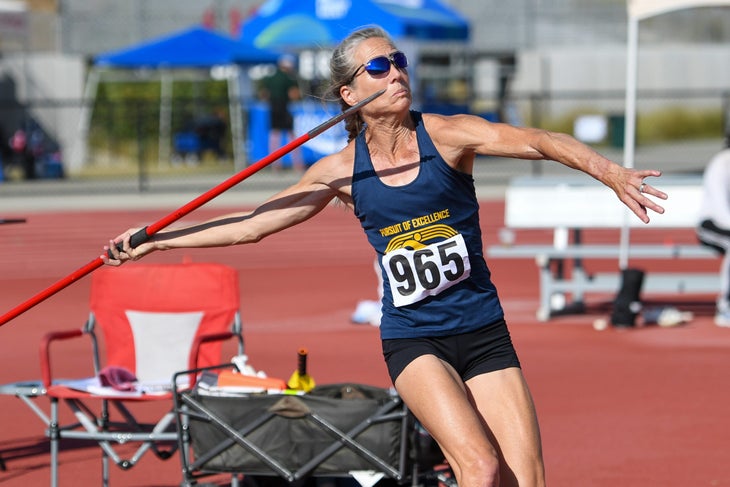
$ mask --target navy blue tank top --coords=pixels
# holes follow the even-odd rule
[[[418,176],[412,182],[401,186],[387,186],[375,173],[363,132],[357,135],[352,187],[354,210],[370,242],[377,254],[383,277],[384,291],[380,329],[382,339],[441,336],[474,331],[502,319],[503,311],[483,255],[483,246],[479,221],[479,208],[472,176],[452,169],[441,157],[424,127],[420,112],[410,112],[415,124],[420,160]]]

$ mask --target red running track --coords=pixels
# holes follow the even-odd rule
[[[730,413],[730,330],[715,327],[711,320],[713,296],[694,301],[665,301],[696,312],[696,318],[688,325],[667,329],[649,327],[625,331],[595,331],[590,323],[607,313],[610,296],[591,298],[593,305],[587,314],[557,318],[540,324],[534,318],[538,300],[538,275],[534,262],[527,260],[497,260],[490,263],[506,310],[508,322],[536,402],[541,425],[549,486],[646,487],[730,486]],[[240,270],[241,296],[247,351],[253,365],[273,376],[288,377],[295,367],[298,348],[309,348],[309,370],[318,383],[347,381],[390,386],[381,357],[377,328],[351,324],[349,318],[359,299],[374,299],[376,284],[369,247],[351,211],[330,207],[311,222],[276,235],[255,246],[160,253],[147,257],[154,262],[211,261],[230,265]],[[98,256],[105,241],[127,228],[157,221],[165,210],[58,212],[2,216],[28,218],[25,224],[0,226],[0,312],[9,310]],[[86,277],[0,328],[1,363],[0,383],[39,378],[38,343],[46,331],[80,327],[86,318],[89,281]],[[49,485],[48,451],[41,421],[22,403],[12,396],[0,396],[0,456],[8,469],[0,472],[0,487]],[[112,467],[112,486],[179,486],[181,466],[177,457],[164,462],[147,455],[129,472]],[[97,449],[68,445],[61,451],[60,486],[98,485],[100,480],[99,454]],[[483,201],[483,228],[487,244],[494,243],[504,214],[502,201]],[[89,374],[82,352],[71,345],[55,368],[60,377]],[[694,241],[689,231],[650,235],[649,231],[631,234],[637,239],[654,238],[677,241]],[[203,208],[185,218],[184,222],[207,219],[226,210]],[[549,241],[551,235],[538,231],[519,234],[520,241]],[[598,232],[585,234],[585,240],[617,241],[615,234]],[[716,270],[720,262],[702,264]]]

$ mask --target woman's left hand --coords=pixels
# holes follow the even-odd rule
[[[627,206],[645,223],[649,223],[650,219],[647,210],[647,208],[661,215],[665,211],[663,207],[647,196],[648,195],[655,197],[662,200],[666,200],[668,195],[646,182],[645,179],[649,177],[657,177],[661,176],[661,172],[657,170],[635,170],[622,167],[617,165],[616,171],[603,182],[614,190],[620,200]]]

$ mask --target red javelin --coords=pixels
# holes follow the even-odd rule
[[[360,102],[295,139],[234,175],[156,222],[145,227],[133,234],[130,240],[130,244],[133,248],[145,242],[153,235],[221,194],[247,178],[338,123],[358,111],[364,106],[383,94],[386,90],[380,90]],[[103,265],[103,260],[100,256],[9,311],[0,317],[1,326],[85,276]]]

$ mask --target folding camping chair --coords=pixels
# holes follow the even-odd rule
[[[123,470],[133,467],[144,453],[150,450],[163,459],[170,458],[178,446],[172,392],[179,384],[173,384],[173,376],[177,371],[220,363],[224,340],[237,339],[237,353],[242,355],[244,347],[239,309],[238,280],[236,270],[223,265],[204,263],[181,264],[131,264],[118,269],[102,268],[92,276],[89,319],[81,330],[53,332],[45,336],[40,347],[43,388],[50,401],[50,417],[45,417],[36,404],[31,405],[46,423],[51,446],[51,486],[57,486],[60,440],[68,438],[96,442],[102,451],[102,483],[108,485],[110,459]],[[52,376],[51,343],[87,335],[91,340],[95,378],[84,381],[54,381]],[[137,379],[135,390],[124,392],[99,386],[97,381],[102,371],[130,371]],[[162,415],[155,424],[138,421],[133,412],[141,402],[163,402]],[[75,424],[60,424],[59,404],[66,404],[73,413]],[[122,458],[117,451],[122,443],[131,443],[139,446],[130,458]],[[99,356],[102,348],[96,333],[97,326],[103,330],[105,361]]]

